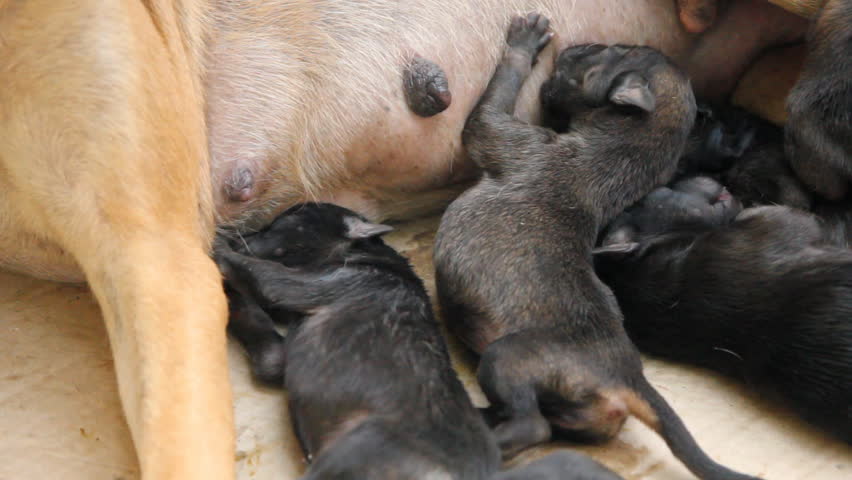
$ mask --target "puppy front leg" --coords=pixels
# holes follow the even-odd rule
[[[543,129],[519,121],[513,117],[516,99],[524,82],[530,73],[533,61],[541,50],[547,45],[552,37],[552,33],[548,31],[549,20],[538,14],[532,13],[525,17],[513,17],[507,37],[507,46],[504,51],[503,57],[478,104],[470,115],[463,130],[462,139],[469,156],[480,168],[493,175],[498,175],[504,162],[514,156],[504,154],[507,142],[513,145],[512,152],[516,152],[526,144],[534,145],[546,142],[551,135]]]
[[[250,359],[252,371],[255,378],[266,385],[280,387],[285,383],[286,341],[275,329],[273,321],[267,313],[251,298],[233,289],[228,289],[229,309],[228,331],[245,349]]]
[[[306,312],[311,309],[330,303],[336,296],[347,289],[349,276],[345,274],[305,271],[287,267],[277,262],[255,258],[228,250],[217,250],[216,255],[216,262],[231,286],[240,293],[256,300],[260,306],[266,309],[274,308],[298,312]]]
[[[513,115],[516,100],[522,86],[531,71],[532,65],[539,52],[548,44],[552,37],[552,33],[548,31],[550,21],[545,17],[536,13],[531,13],[525,17],[515,16],[511,22],[506,40],[507,45],[504,50],[503,57],[478,104],[479,109],[486,108],[509,115]]]

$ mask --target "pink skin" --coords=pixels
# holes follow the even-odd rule
[[[801,38],[806,22],[762,0],[738,0],[719,10],[715,24],[700,34],[688,34],[679,20],[675,0],[533,0],[508,2],[501,0],[462,1],[410,0],[402,11],[395,0],[329,0],[312,2],[293,16],[277,1],[246,0],[240,8],[220,6],[210,48],[207,76],[208,130],[219,222],[253,227],[262,225],[287,206],[309,199],[335,202],[376,219],[405,216],[444,204],[453,193],[435,194],[441,189],[472,177],[475,171],[463,154],[459,137],[465,121],[495,68],[511,15],[535,10],[549,16],[556,37],[543,52],[518,100],[516,116],[534,123],[538,118],[537,92],[552,65],[554,54],[569,45],[594,42],[650,45],[660,49],[686,68],[699,95],[717,99],[729,94],[746,67],[765,47]],[[426,119],[409,111],[403,95],[401,75],[406,62],[415,53],[440,65],[448,79],[453,101],[447,110]],[[236,168],[249,168],[255,184],[238,195],[228,195],[224,185]],[[251,12],[261,10],[267,18],[278,7],[281,20],[258,23]],[[293,28],[303,28],[313,33],[293,36]],[[305,19],[305,24],[293,24],[291,18]]]

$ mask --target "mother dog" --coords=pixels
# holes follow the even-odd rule
[[[555,48],[586,42],[646,44],[660,48],[687,68],[699,93],[715,96],[727,94],[746,65],[763,47],[800,38],[805,22],[761,0],[740,0],[720,9],[702,9],[714,2],[698,0],[563,0],[409,0],[132,0],[105,2],[90,0],[0,0],[0,267],[60,281],[87,281],[102,308],[114,355],[122,400],[145,479],[227,479],[233,477],[233,427],[225,351],[226,306],[218,271],[207,253],[217,224],[256,228],[287,206],[303,199],[334,201],[373,217],[401,216],[441,205],[455,193],[452,186],[473,173],[463,158],[459,135],[466,117],[491,75],[508,19],[514,13],[538,10],[554,20]],[[450,107],[431,117],[414,115],[404,100],[403,71],[424,67],[446,81],[450,94],[441,97]],[[518,115],[528,120],[537,116],[536,93],[550,62],[544,58],[519,101]]]

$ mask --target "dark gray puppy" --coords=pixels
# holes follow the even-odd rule
[[[848,195],[852,172],[852,0],[828,0],[812,23],[807,39],[808,54],[801,74],[787,100],[788,118],[785,128],[786,140],[785,148],[792,167],[803,182],[815,192],[830,200],[838,200]]]
[[[852,254],[848,250],[825,245],[822,225],[813,215],[786,207],[757,207],[740,211],[736,203],[728,200],[729,208],[716,208],[726,197],[689,182],[653,192],[615,221],[597,252],[596,263],[601,278],[611,286],[623,311],[628,332],[642,351],[707,367],[747,380],[750,384],[770,390],[788,402],[805,419],[852,443]],[[687,200],[704,208],[682,208]],[[704,186],[716,182],[703,178]],[[716,192],[725,191],[716,183]]]
[[[594,273],[590,254],[599,228],[653,188],[670,180],[696,115],[695,101],[687,78],[658,51],[645,47],[586,45],[566,49],[559,55],[553,75],[540,92],[548,119],[562,118],[559,127],[564,133],[525,124],[512,117],[515,100],[537,54],[549,39],[545,18],[533,17],[512,22],[503,58],[480,101],[468,119],[462,138],[469,155],[484,171],[482,179],[450,205],[441,222],[434,251],[439,299],[450,328],[471,348],[482,355],[476,376],[491,405],[499,444],[506,457],[551,437],[551,427],[580,439],[603,440],[616,435],[630,412],[661,434],[677,457],[702,479],[746,478],[716,463],[701,451],[676,414],[644,377],[638,352],[628,339],[615,298]]]
[[[496,475],[500,465],[497,443],[454,372],[425,289],[406,259],[379,238],[391,228],[370,223],[354,212],[335,205],[314,203],[295,206],[282,214],[269,227],[236,243],[249,256],[233,251],[220,241],[215,256],[227,280],[232,311],[228,329],[249,352],[255,373],[266,382],[286,387],[294,429],[312,466],[303,480],[469,480],[497,478],[557,480],[612,480],[595,461],[576,455],[543,458],[519,471]],[[286,338],[274,330],[273,320],[289,323]]]

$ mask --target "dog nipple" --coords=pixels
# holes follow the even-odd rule
[[[251,199],[254,195],[254,181],[253,174],[249,168],[242,167],[234,170],[229,179],[225,181],[224,187],[224,191],[228,199],[233,202],[245,202]]]
[[[416,54],[406,66],[403,72],[403,88],[407,103],[412,112],[422,117],[428,117],[433,116],[448,108],[452,101],[452,97],[445,72],[435,63]]]

